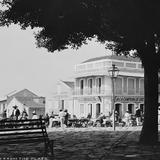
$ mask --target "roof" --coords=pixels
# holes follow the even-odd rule
[[[61,81],[71,88],[74,88],[74,82],[68,81]]]
[[[115,55],[108,55],[110,56],[105,56],[92,58],[87,60],[81,63],[84,63],[96,61],[107,59],[114,60],[130,61],[135,62],[140,62],[140,59],[138,58],[129,57],[120,55],[119,56]]]
[[[37,95],[27,89],[24,89],[20,91],[15,93],[16,94],[12,94],[11,96],[8,97],[39,97]]]
[[[44,108],[45,106],[45,104],[39,103],[33,100],[35,99],[31,97],[15,97],[19,102],[27,106],[27,107],[31,107],[34,108],[32,107],[36,108],[35,107],[39,108],[40,107]]]
[[[5,98],[4,100],[0,100],[0,103],[3,103],[7,101]]]
[[[27,99],[29,98],[33,99],[34,98],[38,98],[38,96],[32,92],[27,89],[24,89],[14,94],[12,94],[12,95],[7,97],[7,104],[9,104],[11,100],[15,97],[15,98],[20,97]]]

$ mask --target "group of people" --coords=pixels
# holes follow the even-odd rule
[[[9,118],[13,120],[24,120],[29,119],[29,115],[28,115],[26,110],[25,107],[23,111],[20,111],[17,105],[16,105],[12,107],[14,108],[13,109],[10,117]],[[61,127],[64,128],[68,125],[68,119],[70,115],[68,112],[68,110],[66,109],[62,110],[62,108],[59,112],[58,116],[58,120]],[[52,112],[50,116],[49,116],[47,112],[46,115],[43,117],[42,115],[38,116],[35,110],[32,112],[32,116],[31,119],[37,119],[42,118],[46,120],[46,124],[47,128],[48,126],[52,127],[52,124],[55,119],[55,116],[53,112]],[[4,110],[3,114],[2,115],[2,119],[5,119],[3,120],[7,119],[7,110]]]
[[[59,113],[57,117],[54,116],[53,111],[50,117],[48,118],[50,119],[49,122],[49,127],[51,128],[52,127],[54,122],[58,122],[59,123],[61,128],[64,128],[68,126],[68,121],[70,114],[69,114],[67,109],[62,110],[61,108],[59,111]]]
[[[102,113],[97,117],[95,125],[96,123],[100,126],[110,126],[114,125],[112,124],[115,117],[115,121],[117,125],[123,124],[121,125],[124,126],[129,126],[138,125],[136,126],[142,125],[143,118],[143,114],[142,110],[138,107],[136,107],[136,110],[134,115],[132,114],[127,110],[124,115],[122,119],[117,111],[115,111],[115,115],[113,114],[108,115],[110,116],[106,116]],[[159,123],[160,121],[160,115],[159,117]],[[160,109],[159,112],[160,114]]]
[[[24,108],[22,112],[21,113],[18,107],[19,106],[14,105],[16,106],[13,106],[12,115],[11,113],[10,119],[15,120],[24,120],[29,119],[29,117],[25,108]],[[40,118],[36,113],[35,109],[32,113],[32,118],[30,119],[36,119]],[[2,119],[6,119],[7,117],[7,113],[5,112],[7,112],[5,109],[2,115]]]
[[[133,122],[132,116],[134,116],[135,122],[137,126],[141,125],[143,120],[142,120],[143,115],[142,110],[138,107],[136,107],[135,115],[133,115],[127,110],[124,115],[124,116],[120,121],[120,117],[117,111],[115,111],[115,122],[119,123],[120,122],[124,122],[125,124],[125,126],[131,126]],[[46,119],[46,125],[52,128],[54,120],[55,121],[57,121],[62,128],[64,128],[68,126],[68,120],[70,116],[67,109],[62,110],[61,108],[57,117],[56,119],[53,111],[49,117],[48,112],[45,116],[44,119]],[[11,115],[11,119],[16,120],[21,119],[26,120],[24,119],[28,119],[28,115],[25,109],[21,113],[17,105],[13,106],[12,114]],[[110,117],[105,118],[104,114],[101,113],[97,118],[96,121],[99,122],[99,123],[101,127],[103,123],[107,123],[109,121],[113,122],[113,113]],[[43,117],[38,116],[34,110],[32,113],[32,119],[36,119],[41,118]],[[158,109],[158,124],[160,124],[160,106]],[[7,118],[7,114],[5,109],[2,115],[3,119],[5,119]],[[89,113],[87,117],[90,121],[91,120],[91,116]]]
[[[124,117],[123,121],[125,122],[125,126],[129,126],[136,125],[137,126],[142,125],[143,118],[143,114],[142,110],[138,107],[136,107],[135,115],[133,115],[135,118],[135,124],[133,124],[133,121],[132,114],[127,110],[125,114],[124,113]]]

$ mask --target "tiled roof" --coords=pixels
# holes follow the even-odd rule
[[[68,81],[61,81],[71,88],[74,88],[74,82]]]
[[[40,107],[44,108],[45,106],[45,104],[39,103],[33,100],[35,99],[31,97],[15,97],[19,102],[27,106],[28,107],[35,107],[33,108],[38,107],[39,108]]]
[[[120,56],[114,55],[108,55],[110,56],[105,56],[92,58],[87,60],[81,63],[84,63],[91,62],[95,61],[107,59],[116,60],[129,61],[136,62],[140,62],[140,59],[138,58],[136,58],[123,56],[118,55]]]

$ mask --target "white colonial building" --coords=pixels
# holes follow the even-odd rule
[[[111,104],[112,100],[112,82],[108,72],[109,68],[112,67],[112,64],[116,65],[120,71],[118,76],[115,81],[115,108],[119,113],[121,117],[122,117],[127,109],[134,115],[136,106],[143,108],[144,104],[144,72],[142,68],[140,60],[136,58],[129,58],[122,56],[111,56],[107,56],[90,59],[82,63],[75,66],[75,84],[73,97],[74,101],[74,107],[73,105],[74,114],[78,117],[86,117],[90,113],[92,116],[92,118],[96,118],[101,112],[107,115],[113,111],[113,108]]]
[[[53,110],[57,110],[61,108],[63,109],[67,109],[71,115],[75,115],[79,118],[82,117],[86,117],[90,113],[92,116],[92,118],[96,118],[100,113],[107,115],[113,112],[112,99],[112,82],[108,72],[109,68],[111,68],[114,63],[119,69],[119,75],[115,81],[115,108],[119,113],[122,118],[126,110],[128,110],[133,114],[135,113],[135,109],[138,105],[143,111],[144,107],[144,72],[142,68],[140,60],[136,58],[127,57],[123,56],[109,56],[99,57],[87,60],[75,66],[75,76],[73,82],[65,81],[60,81],[57,85],[57,91],[54,97],[54,106]]]
[[[25,109],[27,113],[29,118],[32,118],[32,112],[35,111],[38,116],[41,115],[45,116],[45,97],[40,97],[29,90],[28,89],[24,89],[22,90],[17,92],[7,97],[6,104],[5,108],[7,112],[7,117],[10,117],[12,114],[13,110],[13,106],[15,106],[16,105],[20,111],[21,114]]]

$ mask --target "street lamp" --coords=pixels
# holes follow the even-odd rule
[[[113,116],[113,129],[115,132],[115,105],[114,104],[115,100],[113,99],[115,99],[114,88],[115,79],[116,79],[119,73],[119,71],[118,67],[114,66],[116,65],[114,64],[113,63],[111,69],[110,67],[108,71],[110,78],[111,76],[112,84],[112,104],[113,114],[112,112]]]

